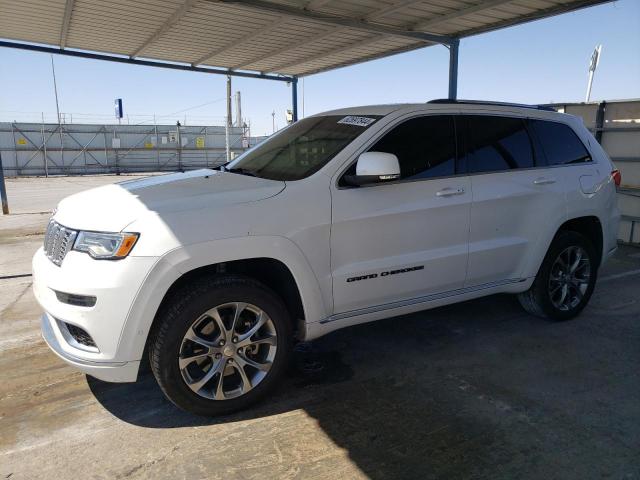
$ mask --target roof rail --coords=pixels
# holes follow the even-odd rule
[[[458,100],[448,99],[436,99],[426,102],[429,104],[460,104],[483,105],[501,106],[510,107],[526,108],[539,110],[550,111],[557,111],[550,106],[542,105],[534,105],[513,103],[503,102],[489,101],[475,100],[466,100],[462,99]]]

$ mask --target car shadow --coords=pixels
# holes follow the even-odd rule
[[[174,405],[164,396],[153,375],[148,369],[141,374],[136,383],[108,383],[87,375],[86,380],[91,391],[99,403],[108,411],[121,420],[134,425],[149,428],[174,428],[178,427],[212,425],[268,416],[306,407],[312,402],[311,388],[347,381],[353,377],[353,370],[343,362],[339,352],[322,350],[315,345],[306,343],[295,349],[284,379],[274,393],[266,400],[246,410],[235,414],[211,418],[191,414],[180,409]]]
[[[469,435],[477,434],[478,428],[467,423],[459,425],[449,416],[453,398],[444,399],[448,406],[444,411],[438,407],[438,397],[450,395],[459,388],[460,380],[450,372],[456,371],[455,365],[445,368],[446,359],[468,355],[479,337],[489,337],[510,323],[539,322],[523,314],[513,296],[501,295],[339,330],[295,351],[285,379],[269,398],[245,411],[223,417],[209,418],[189,414],[177,408],[165,398],[151,373],[147,372],[134,384],[111,384],[87,376],[88,385],[100,404],[113,415],[125,422],[147,428],[170,428],[211,425],[261,418],[301,409],[318,421],[320,428],[345,450],[370,477],[385,477],[377,474],[404,471],[395,461],[388,464],[383,459],[404,459],[401,463],[414,473],[427,465],[424,458],[416,454],[426,437],[438,440],[435,445],[463,441]],[[435,455],[443,469],[452,462],[448,455]],[[396,453],[389,458],[389,447]]]
[[[586,478],[596,470],[610,469],[632,453],[619,445],[630,426],[614,437],[590,434],[603,422],[608,430],[637,414],[633,385],[621,381],[611,382],[623,372],[628,358],[635,358],[635,346],[603,343],[601,335],[594,335],[594,326],[580,321],[553,323],[524,314],[514,296],[499,295],[340,330],[314,341],[311,347],[298,351],[282,384],[267,400],[245,411],[224,417],[206,418],[185,413],[167,401],[149,372],[134,384],[110,384],[86,378],[95,397],[112,415],[131,424],[148,428],[169,428],[222,424],[268,417],[300,409],[316,421],[322,432],[343,451],[362,473],[371,479],[486,478],[557,478],[558,472],[575,473],[571,478]],[[618,315],[620,325],[633,322],[632,315]],[[605,398],[597,392],[617,388]],[[598,365],[598,376],[594,376],[593,365]],[[300,438],[301,443],[316,441]]]
[[[97,401],[108,411],[121,420],[134,425],[149,428],[168,428],[209,425],[259,418],[302,408],[320,415],[326,402],[344,408],[344,412],[332,410],[332,416],[350,415],[353,407],[369,415],[378,408],[388,389],[375,386],[376,381],[393,382],[406,373],[430,362],[430,354],[437,353],[448,346],[468,352],[467,342],[474,343],[480,337],[489,335],[510,319],[538,322],[524,314],[512,295],[497,295],[489,297],[347,328],[334,332],[311,343],[301,344],[295,348],[285,378],[269,398],[246,410],[235,414],[213,418],[194,415],[183,411],[167,400],[149,369],[144,368],[136,383],[108,383],[87,375],[85,380]],[[407,400],[408,391],[393,389],[393,403],[401,404]],[[370,398],[359,391],[361,382],[376,393]],[[352,397],[357,398],[357,406],[350,405]],[[419,381],[422,376],[419,372],[415,380]]]

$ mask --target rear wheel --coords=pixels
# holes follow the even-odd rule
[[[524,309],[531,314],[554,320],[566,320],[574,317],[579,314],[588,302],[593,292],[597,276],[598,260],[592,243],[584,236],[575,232],[565,231],[559,233],[549,248],[534,282],[529,290],[518,295],[519,300]]]
[[[159,319],[150,346],[150,357],[153,373],[166,396],[180,408],[201,415],[220,415],[243,409],[267,395],[284,371],[289,352],[291,333],[289,315],[281,300],[265,286],[248,278],[231,276],[199,280],[176,293]]]

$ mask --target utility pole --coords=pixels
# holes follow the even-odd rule
[[[240,91],[237,91],[236,94],[235,98],[236,104],[236,120],[235,124],[238,128],[243,126],[242,120],[241,103],[241,95]]]
[[[226,112],[225,131],[226,160],[226,162],[231,162],[230,141],[230,131],[232,119],[231,116],[231,102],[232,104],[231,95],[231,76],[229,75],[227,76],[226,91],[226,106],[227,114]]]
[[[275,133],[275,109],[272,113],[272,133]]]
[[[53,80],[54,90],[55,99],[58,122],[60,125],[61,121],[61,120],[59,108],[59,104],[57,86],[54,62],[53,55],[51,55],[51,63]]]
[[[64,160],[63,137],[59,104],[57,86],[53,55],[51,55],[51,62],[53,79],[54,89],[58,122],[58,126],[60,142],[61,166],[64,172]]]

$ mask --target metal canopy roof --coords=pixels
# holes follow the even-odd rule
[[[242,72],[264,72],[292,76],[303,76],[434,44],[454,45],[459,38],[605,2],[609,0],[243,0],[0,0],[0,37],[14,42],[0,42],[0,46],[24,46],[24,42],[40,44],[70,53],[78,49],[126,59],[147,59],[164,62],[175,62],[187,67],[214,67]]]

